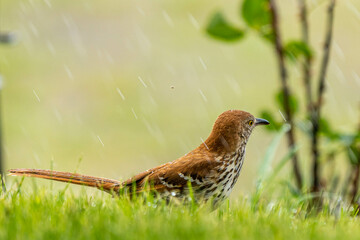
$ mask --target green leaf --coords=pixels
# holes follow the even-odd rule
[[[355,144],[351,145],[348,149],[347,154],[348,152],[348,157],[351,163],[355,165],[356,165],[360,164],[360,143],[359,145]]]
[[[281,182],[283,183],[282,184],[287,186],[291,195],[297,198],[302,196],[302,194],[300,190],[298,190],[295,186],[294,187],[290,181],[285,180]]]
[[[323,135],[331,140],[340,140],[340,138],[339,134],[334,131],[333,130],[330,125],[326,118],[321,118],[319,122],[319,132],[323,134]]]
[[[296,113],[298,111],[299,107],[298,101],[296,97],[294,95],[290,95],[289,98],[290,109],[292,113]],[[280,107],[284,110],[284,95],[283,91],[280,91],[280,92],[276,94],[276,99]]]
[[[295,62],[301,57],[303,57],[311,59],[313,56],[313,52],[312,50],[305,42],[301,41],[294,40],[287,43],[284,47],[284,53],[287,58]]]
[[[282,125],[282,124],[275,120],[272,113],[266,110],[264,110],[260,113],[260,117],[267,120],[271,123],[266,129],[270,131],[277,131],[281,129]]]
[[[269,0],[244,0],[241,9],[241,13],[244,20],[249,27],[259,32],[264,38],[273,42],[274,40],[273,30],[271,25],[271,21],[272,17],[270,11]]]
[[[356,165],[360,164],[360,134],[358,133],[356,134],[351,136],[352,138],[351,142],[349,141],[350,144],[349,145],[347,148],[347,151],[348,157],[351,163]],[[350,139],[351,138],[347,139],[350,140]]]
[[[220,13],[215,13],[212,17],[210,21],[206,30],[209,35],[215,38],[225,41],[233,41],[241,39],[244,35],[244,31],[241,30],[235,27],[234,27],[227,22],[224,16]]]

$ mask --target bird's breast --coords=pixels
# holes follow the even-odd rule
[[[240,174],[241,169],[243,164],[245,152],[245,147],[242,147],[237,151],[233,154],[228,157],[223,159],[223,163],[219,167],[219,176],[217,180],[218,189],[216,194],[215,201],[222,201],[229,196]]]

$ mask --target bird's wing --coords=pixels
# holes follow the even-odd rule
[[[177,191],[181,191],[188,186],[189,181],[193,187],[206,184],[211,176],[215,174],[214,170],[219,163],[207,154],[203,154],[195,152],[192,152],[187,155],[176,160],[146,171],[137,175],[123,183],[123,186],[131,187],[134,183],[136,187],[136,192],[142,192],[146,183],[151,187],[149,188],[159,192],[176,190]]]

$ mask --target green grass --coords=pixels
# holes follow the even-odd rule
[[[24,180],[29,183],[30,179],[15,178],[15,182],[8,184],[8,191],[0,193],[0,239],[178,239],[309,239],[357,239],[360,235],[359,218],[354,216],[354,211],[336,194],[321,194],[324,198],[322,210],[318,212],[309,210],[309,201],[314,196],[310,194],[304,194],[294,191],[289,181],[278,179],[278,174],[296,149],[285,155],[273,169],[269,167],[272,163],[281,138],[288,131],[285,125],[269,146],[257,174],[258,180],[252,194],[246,197],[239,197],[227,201],[215,210],[211,210],[211,204],[199,205],[192,203],[182,204],[166,203],[148,196],[139,197],[130,201],[127,197],[112,197],[111,195],[83,187],[74,195],[75,189],[67,184],[43,181],[45,185],[38,186],[33,178],[32,185],[22,185]]]
[[[360,234],[359,219],[349,211],[326,204],[323,210],[317,214],[308,214],[302,201],[286,194],[274,202],[270,202],[263,197],[258,203],[248,198],[241,198],[225,202],[218,210],[210,211],[207,205],[199,206],[166,204],[158,201],[139,199],[130,202],[127,198],[113,198],[107,194],[91,194],[87,191],[83,191],[79,194],[74,194],[66,188],[62,191],[53,191],[48,188],[41,188],[35,187],[25,189],[14,184],[6,193],[2,193],[0,197],[0,239],[161,239],[287,239],[357,239]],[[336,217],[332,213],[331,207],[338,210]]]

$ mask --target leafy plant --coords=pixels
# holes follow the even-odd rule
[[[300,161],[296,151],[291,154],[293,169],[298,191],[310,191],[314,193],[325,190],[326,186],[320,184],[322,182],[331,182],[333,179],[325,179],[320,174],[322,166],[319,158],[334,158],[345,151],[351,166],[357,166],[353,172],[353,190],[351,194],[351,198],[355,199],[357,195],[357,188],[354,190],[359,180],[360,170],[360,129],[352,134],[340,133],[331,127],[328,120],[320,115],[323,104],[322,98],[325,90],[325,78],[330,55],[334,14],[335,0],[328,0],[324,47],[322,55],[318,81],[314,85],[311,75],[312,65],[316,55],[308,40],[309,36],[306,0],[298,0],[300,13],[299,23],[302,29],[301,38],[283,42],[279,29],[279,20],[277,14],[276,0],[244,0],[241,5],[239,17],[245,27],[241,28],[227,23],[222,13],[218,12],[211,17],[207,29],[207,33],[218,40],[240,42],[251,30],[255,33],[274,49],[276,59],[278,63],[281,86],[274,98],[277,105],[281,111],[284,119],[278,119],[270,110],[263,110],[260,115],[271,122],[270,131],[277,132],[282,131],[282,122],[285,120],[291,127],[287,132],[289,152],[298,147],[294,129],[298,129],[307,136],[311,147],[310,157],[311,161],[311,186],[304,186],[304,173],[299,165]],[[288,73],[287,69],[289,64],[294,64],[303,73],[304,93],[304,99],[301,103],[296,96],[301,93],[294,92],[288,81]],[[317,83],[317,95],[313,95],[313,87]],[[318,146],[323,144],[327,148],[322,148]],[[303,104],[306,108],[300,109]],[[303,115],[307,116],[301,119]]]

